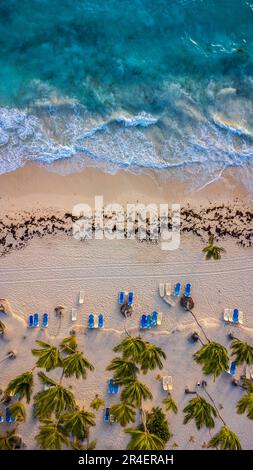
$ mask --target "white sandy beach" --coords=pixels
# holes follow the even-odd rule
[[[156,380],[157,375],[173,375],[173,396],[180,410],[177,416],[170,414],[169,421],[173,436],[166,446],[170,448],[176,443],[179,449],[201,449],[210,438],[208,430],[198,431],[194,424],[183,425],[182,410],[191,396],[184,393],[186,385],[193,390],[197,381],[204,378],[199,367],[193,360],[192,355],[201,345],[189,342],[189,335],[198,328],[192,317],[181,308],[178,301],[175,307],[171,308],[159,297],[158,288],[159,282],[191,282],[196,314],[209,337],[229,347],[228,332],[235,329],[239,338],[249,341],[253,340],[252,294],[253,282],[253,248],[244,248],[236,244],[236,240],[225,238],[221,243],[227,250],[220,261],[205,261],[202,251],[203,242],[190,233],[184,235],[179,249],[171,252],[162,251],[159,245],[143,243],[132,240],[92,240],[81,242],[63,234],[32,239],[24,249],[15,250],[0,259],[0,297],[8,299],[11,309],[8,316],[0,315],[7,328],[6,337],[1,340],[1,359],[12,349],[18,354],[15,360],[8,360],[0,364],[0,388],[4,389],[10,380],[33,366],[35,359],[30,352],[38,338],[45,338],[56,344],[74,328],[77,332],[80,348],[95,366],[95,372],[89,372],[87,380],[64,380],[71,385],[79,401],[88,405],[97,393],[105,400],[107,406],[117,402],[119,398],[107,394],[107,381],[112,374],[105,369],[115,354],[112,349],[125,335],[125,328],[134,335],[140,335],[139,322],[142,313],[151,313],[155,310],[163,312],[162,325],[153,330],[142,332],[142,336],[160,346],[168,354],[162,371],[157,370],[143,377],[143,381],[148,384],[153,394],[153,402],[145,402],[145,408],[151,409],[152,405],[159,405],[165,397],[160,381]],[[29,169],[20,171],[1,177],[1,215],[13,214],[22,219],[25,210],[70,210],[73,203],[80,202],[80,194],[87,196],[84,202],[92,199],[89,192],[93,182],[80,192],[80,186],[72,184],[80,175],[61,177],[48,173],[48,186],[43,185],[46,179],[41,176],[45,169],[40,169],[30,178]],[[222,405],[221,413],[227,423],[240,438],[243,449],[253,449],[252,422],[235,411],[236,403],[243,393],[242,389],[232,385],[232,377],[225,373],[214,382],[207,376],[208,389],[218,405]],[[103,408],[97,414],[97,423],[90,436],[97,440],[97,449],[125,449],[129,438],[118,424],[106,425],[103,421]],[[124,322],[117,303],[119,289],[134,290],[134,314]],[[35,448],[34,436],[37,432],[37,422],[33,418],[30,406],[26,423],[20,425],[20,432],[28,448]],[[223,321],[223,307],[238,308],[244,312],[244,325],[232,328]],[[35,312],[49,312],[49,326],[47,330],[27,328],[27,316]],[[104,313],[105,325],[103,330],[91,331],[87,329],[88,313]],[[145,178],[132,175],[128,192],[116,193],[122,202],[138,199],[138,189],[133,180],[138,177],[145,184]],[[214,200],[221,201],[220,191],[213,192],[208,188],[209,193],[200,195],[201,204],[206,204]],[[60,304],[65,306],[64,315],[59,330],[59,321],[54,312],[55,307]],[[86,293],[83,307],[78,306],[78,295],[81,288]],[[116,189],[108,184],[107,188],[100,186],[108,199]],[[71,307],[79,308],[77,322],[71,322]],[[153,187],[158,201],[162,193],[165,200],[166,187],[161,187],[160,194]],[[244,372],[239,366],[236,371],[236,379]],[[99,184],[99,178],[94,180],[94,194]],[[41,186],[37,192],[37,178],[41,178]],[[105,175],[104,182],[117,177]],[[57,186],[56,179],[62,182],[62,190]],[[245,201],[250,205],[250,200],[244,192]],[[224,198],[227,202],[232,195],[225,194]],[[53,377],[60,373],[55,371],[48,374]],[[125,179],[127,186],[127,176],[122,175],[120,183]],[[37,382],[35,391],[41,387]],[[140,186],[139,197],[144,186]],[[1,423],[1,430],[7,426]],[[217,429],[221,426],[217,419]],[[244,190],[240,188],[241,196]]]

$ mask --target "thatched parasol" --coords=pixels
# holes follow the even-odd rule
[[[184,295],[183,295],[180,300],[180,303],[183,308],[188,311],[191,311],[194,307],[194,303],[192,298],[191,297],[187,297]]]
[[[61,317],[63,314],[63,310],[64,312],[65,307],[64,305],[60,305],[56,307],[55,306],[55,310],[56,316]]]
[[[121,306],[120,310],[122,314],[125,318],[128,317],[130,317],[132,315],[133,311],[132,307],[125,303]]]

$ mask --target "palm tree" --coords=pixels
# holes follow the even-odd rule
[[[183,412],[185,413],[184,424],[187,424],[189,421],[194,420],[198,430],[205,426],[209,429],[215,427],[215,422],[213,418],[217,417],[217,412],[215,408],[202,397],[198,395],[198,396],[194,398],[189,401],[187,406],[184,408]]]
[[[145,348],[141,354],[140,359],[141,369],[144,374],[146,374],[149,370],[153,370],[157,367],[160,369],[164,368],[161,359],[166,359],[166,355],[163,350],[155,345],[150,343],[146,343],[146,347]]]
[[[98,394],[97,393],[95,397],[90,404],[90,407],[95,410],[97,411],[102,407],[105,405],[105,401],[104,400],[100,398]]]
[[[64,353],[70,354],[76,352],[77,348],[77,340],[75,335],[71,335],[73,336],[67,337],[64,339],[62,341],[60,345],[60,350]]]
[[[18,394],[19,398],[21,400],[24,396],[29,404],[30,401],[33,388],[33,371],[28,371],[13,379],[8,385],[5,391],[5,395],[13,396],[14,395]]]
[[[71,444],[71,448],[74,450],[94,450],[96,447],[96,440],[92,440],[91,442],[87,443],[87,445],[83,445],[79,440],[75,439]]]
[[[22,443],[22,440],[20,436],[16,434],[16,430],[14,429],[10,431],[7,431],[4,435],[0,435],[0,450],[12,450],[16,448],[16,447],[20,447]]]
[[[118,357],[117,357],[112,360],[110,364],[107,368],[107,370],[114,371],[114,380],[119,384],[125,383],[124,382],[126,378],[126,377],[134,379],[139,371],[139,370],[134,361],[132,361]]]
[[[218,433],[214,435],[210,441],[208,443],[207,447],[210,448],[214,448],[222,450],[242,450],[241,445],[237,435],[233,432],[226,426],[224,425],[219,431]]]
[[[84,357],[83,352],[82,352],[77,351],[70,354],[62,360],[62,364],[64,372],[65,377],[70,377],[74,375],[77,379],[81,376],[84,380],[85,379],[87,375],[86,369],[93,370],[94,370],[94,366]]]
[[[207,375],[211,374],[214,376],[214,380],[225,370],[229,369],[229,358],[227,350],[225,347],[218,343],[213,341],[209,341],[208,343],[202,346],[200,350],[195,353],[193,357],[197,363],[203,365],[203,372]]]
[[[162,403],[164,404],[166,412],[172,410],[174,414],[177,414],[178,410],[178,408],[170,393],[169,393],[167,397],[167,398],[164,399]]]
[[[14,417],[16,422],[24,422],[26,418],[26,412],[24,404],[20,401],[18,401],[9,405],[9,411],[11,416]]]
[[[49,418],[53,412],[56,416],[60,416],[64,412],[71,411],[75,409],[75,400],[74,396],[72,392],[61,385],[61,382],[57,383],[45,375],[44,373],[40,372],[38,375],[40,379],[43,384],[49,386],[48,389],[37,393],[34,397],[34,408],[35,416],[40,417],[38,419]]]
[[[68,433],[72,434],[76,438],[81,440],[85,438],[87,430],[91,426],[95,426],[95,415],[91,412],[88,411],[84,409],[77,409],[62,415],[60,421]]]
[[[221,253],[225,253],[225,249],[221,247],[214,245],[214,235],[211,235],[209,238],[209,244],[202,250],[205,254],[206,252],[206,259],[208,260],[212,258],[215,260],[217,260],[221,259]]]
[[[138,337],[133,337],[129,336],[122,340],[122,342],[113,349],[116,352],[122,352],[124,360],[125,359],[127,359],[139,362],[141,354],[145,350],[146,344],[146,343],[142,338]]]
[[[118,404],[111,406],[110,411],[116,422],[120,424],[120,425],[124,427],[131,422],[134,423],[136,414],[134,405],[126,401],[123,401]]]
[[[235,361],[238,364],[244,364],[249,365],[253,364],[253,347],[249,344],[247,342],[243,342],[238,339],[236,339],[232,342],[231,346],[232,350],[232,355],[236,356]]]
[[[152,394],[147,386],[141,382],[136,378],[127,383],[121,395],[122,399],[131,403],[133,403],[137,406],[141,408],[142,400],[152,399],[153,398]]]
[[[67,430],[57,421],[50,419],[44,419],[40,421],[43,424],[39,427],[40,431],[38,435],[35,438],[40,448],[46,450],[60,450],[63,445],[69,446],[68,434]]]
[[[248,418],[252,420],[253,420],[253,384],[252,386],[252,391],[246,394],[238,401],[237,406],[237,413],[240,414],[246,413]]]
[[[39,358],[36,363],[37,368],[38,367],[44,368],[47,372],[58,367],[62,367],[62,360],[60,356],[60,352],[59,349],[54,346],[50,345],[50,344],[40,340],[35,341],[41,346],[41,349],[32,349],[32,354],[36,356]]]
[[[125,432],[131,436],[131,439],[127,447],[128,450],[160,450],[164,449],[164,441],[154,434],[149,433],[147,430],[141,431],[143,430],[135,429],[126,429]]]
[[[0,335],[4,335],[6,328],[3,322],[0,320]]]

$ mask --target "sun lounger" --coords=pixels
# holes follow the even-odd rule
[[[147,328],[150,329],[152,325],[152,320],[151,315],[147,315]]]
[[[144,313],[141,317],[140,322],[140,328],[143,329],[147,328],[147,317]]]
[[[3,423],[4,422],[4,418],[1,414],[0,416],[0,423]]]
[[[165,296],[165,285],[164,283],[160,283],[159,286],[159,293],[162,298]]]
[[[28,320],[28,326],[29,328],[33,327],[33,315],[31,315],[33,314],[29,315]]]
[[[164,301],[172,307],[176,306],[175,305],[175,303],[172,299],[171,296],[165,296],[163,299]]]
[[[162,321],[162,316],[164,315],[160,312],[158,312],[157,317],[157,326],[160,326]]]
[[[43,313],[42,320],[42,327],[44,328],[48,327],[48,315],[47,313]]]
[[[98,328],[98,315],[94,314],[94,328]]]
[[[108,407],[106,408],[105,409],[104,418],[104,422],[109,423],[110,421],[110,408]]]
[[[98,317],[98,328],[103,328],[104,326],[104,319],[102,314],[99,314]]]
[[[109,379],[108,384],[108,393],[111,394],[117,394],[119,389],[119,385],[116,383],[115,382],[113,379]]]
[[[152,326],[157,326],[157,318],[158,314],[155,310],[152,314]]]
[[[109,394],[113,394],[114,392],[114,383],[113,379],[109,379],[108,384],[108,392]]]
[[[35,313],[33,316],[33,325],[34,327],[38,327],[39,325],[39,317],[38,313]]]
[[[166,283],[165,286],[165,295],[168,297],[172,296],[171,295],[171,283]]]
[[[251,380],[253,379],[253,366],[251,365],[247,365],[246,368],[245,373],[246,379]]]
[[[113,387],[113,391],[114,389],[113,393],[116,394],[118,393],[119,388],[119,384],[114,382]]]
[[[236,366],[236,362],[234,361],[233,360],[230,364],[230,366],[228,370],[227,371],[230,375],[234,376],[235,374]]]
[[[92,314],[90,314],[88,318],[88,328],[93,329],[95,327],[94,324],[94,315]]]
[[[7,423],[14,423],[15,421],[15,417],[11,416],[10,413],[9,409],[7,406],[5,412],[6,414],[5,419]]]
[[[173,387],[172,377],[170,376],[163,376],[162,380],[163,388],[166,391],[172,391]]]
[[[128,304],[130,307],[133,303],[133,293],[131,290],[128,295]]]
[[[233,323],[239,323],[239,311],[236,307],[233,311],[233,315],[232,319]]]
[[[84,291],[82,290],[80,290],[79,295],[79,304],[83,304],[84,302]]]
[[[185,289],[184,293],[185,297],[190,297],[191,293],[191,285],[192,284],[188,283],[185,285]]]
[[[227,308],[224,308],[223,316],[224,320],[224,321],[229,322],[231,317],[231,309]]]
[[[179,282],[177,283],[176,283],[174,288],[173,295],[176,297],[178,297],[180,293],[181,288],[181,284]]]
[[[241,324],[243,324],[243,312],[241,311],[239,311],[238,322]]]
[[[71,313],[71,317],[72,321],[76,321],[77,319],[77,310],[76,308],[72,308]]]
[[[124,293],[125,292],[121,291],[119,293],[118,301],[119,305],[123,305],[124,303]]]

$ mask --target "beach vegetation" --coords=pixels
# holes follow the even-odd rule
[[[190,400],[187,405],[183,410],[185,415],[183,423],[186,424],[192,420],[194,421],[198,430],[205,426],[209,429],[214,428],[215,424],[214,418],[217,416],[217,412],[214,406],[207,402],[204,398],[198,395]]]
[[[225,249],[221,247],[214,244],[214,235],[212,235],[209,237],[209,241],[207,246],[202,250],[206,255],[206,259],[208,260],[212,259],[217,260],[221,259],[221,254],[225,252]]]
[[[153,397],[151,392],[147,386],[147,385],[141,382],[136,378],[130,380],[126,383],[125,387],[121,395],[122,399],[122,400],[135,404],[136,407],[141,407],[142,401],[145,400],[152,399]]]
[[[14,402],[9,405],[9,410],[10,416],[14,417],[16,422],[21,423],[19,422],[24,422],[26,418],[26,412],[24,404],[19,400],[19,401]]]
[[[40,419],[48,418],[54,413],[58,418],[63,412],[75,410],[75,399],[73,393],[62,385],[60,380],[59,384],[46,376],[43,372],[39,372],[38,376],[43,384],[48,386],[48,388],[37,393],[34,397],[34,415]]]
[[[115,357],[111,362],[107,368],[107,370],[112,371],[114,371],[114,379],[119,385],[123,383],[126,379],[127,378],[131,379],[130,378],[134,379],[139,371],[139,369],[137,366],[135,361],[130,360],[118,357]]]
[[[211,439],[208,443],[207,446],[209,448],[213,448],[221,450],[241,450],[241,445],[238,436],[225,425],[221,427],[221,428]]]
[[[146,414],[146,429],[147,429],[149,433],[154,434],[160,438],[164,443],[164,446],[172,436],[172,435],[169,429],[169,425],[166,416],[160,407],[153,407],[151,411]],[[143,425],[141,425],[141,429],[145,429]]]
[[[175,414],[179,413],[178,412],[178,408],[176,403],[173,398],[171,394],[169,393],[167,397],[162,402],[164,406],[166,411],[170,411],[170,410]]]
[[[48,343],[41,340],[36,340],[36,343],[41,346],[41,349],[32,349],[32,353],[33,355],[39,357],[35,365],[39,368],[44,368],[47,372],[54,369],[62,366],[62,360],[60,354],[60,352],[58,348]]]
[[[77,379],[81,377],[85,379],[87,375],[87,369],[91,371],[94,370],[94,366],[86,359],[83,353],[83,352],[78,351],[70,353],[66,358],[62,359],[62,364],[64,372],[64,376],[67,377],[75,376]]]
[[[14,430],[5,431],[7,432],[4,434],[0,434],[0,450],[13,450],[21,447],[22,445],[22,440],[20,436],[16,433],[16,429],[12,429]]]
[[[95,425],[95,414],[89,411],[84,408],[81,409],[77,408],[71,412],[65,413],[61,415],[60,422],[68,432],[70,434],[79,440],[83,440],[83,439],[87,438],[88,432],[88,428]]]
[[[114,352],[121,352],[123,357],[123,358],[128,359],[134,361],[139,361],[141,355],[145,349],[146,345],[146,343],[142,338],[138,337],[133,337],[129,336],[125,338],[124,338],[120,344],[113,348]]]
[[[232,342],[231,346],[232,350],[232,355],[235,356],[235,360],[236,364],[244,364],[249,365],[253,364],[253,346],[246,342],[244,342],[238,339],[236,339]]]
[[[237,405],[237,413],[240,414],[246,413],[247,417],[252,420],[253,420],[253,383],[251,380],[243,378],[243,388],[245,388],[247,392],[238,402]]]
[[[122,427],[124,427],[130,423],[134,423],[136,415],[135,406],[131,403],[125,400],[122,400],[121,402],[112,406],[111,406],[110,410],[111,414],[114,418],[115,422],[119,423]]]
[[[99,396],[97,393],[95,397],[90,404],[90,407],[95,410],[97,411],[102,407],[105,405],[105,401],[100,397]]]
[[[0,335],[4,335],[6,328],[4,323],[0,320]]]
[[[153,344],[146,342],[146,344],[145,348],[141,354],[139,358],[139,362],[141,367],[141,371],[145,374],[150,370],[153,370],[157,368],[157,367],[161,370],[163,367],[162,359],[166,359],[166,355],[163,350],[159,347]]]
[[[214,381],[221,373],[229,368],[229,357],[227,349],[222,345],[218,343],[213,341],[209,341],[208,343],[203,345],[200,350],[195,353],[193,357],[197,363],[203,365],[202,369],[205,375],[213,375]]]
[[[131,436],[131,439],[127,447],[128,450],[160,450],[164,449],[164,442],[161,438],[156,435],[151,433],[147,430],[133,429],[126,429],[125,432]]]
[[[58,419],[46,418],[48,419],[42,419],[39,428],[39,433],[35,438],[40,448],[46,450],[60,450],[63,445],[68,446],[69,444],[68,432],[64,426],[60,423]]]
[[[28,404],[30,402],[33,389],[34,380],[33,379],[33,373],[32,371],[28,371],[26,372],[21,374],[9,382],[9,383],[5,391],[5,395],[14,396],[18,396],[20,400],[25,397]]]

